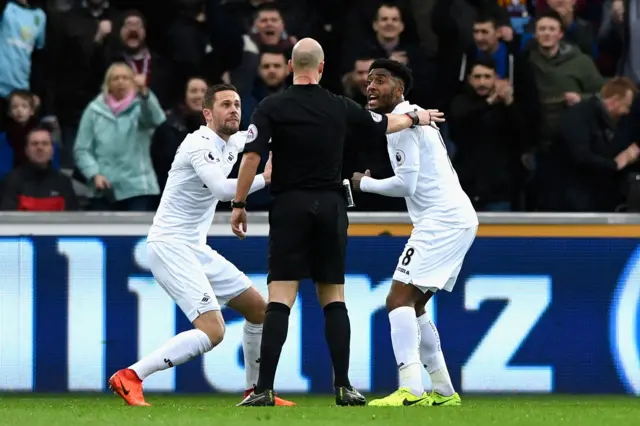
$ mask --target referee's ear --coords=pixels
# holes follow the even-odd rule
[[[288,64],[289,72],[292,73],[293,73],[293,64],[291,59],[288,60]]]

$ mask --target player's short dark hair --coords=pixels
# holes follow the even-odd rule
[[[411,69],[405,65],[392,59],[383,58],[381,59],[376,59],[369,68],[369,72],[375,69],[384,69],[390,72],[392,76],[401,80],[402,80],[404,87],[404,96],[408,95],[413,86],[413,78]]]
[[[481,10],[477,15],[475,19],[474,20],[474,24],[480,24],[489,23],[493,24],[494,28],[498,28],[497,20],[494,14],[490,13],[490,12],[485,10]]]
[[[537,15],[535,23],[537,24],[541,19],[548,18],[546,19],[551,19],[557,21],[560,25],[561,29],[563,29],[563,22],[562,18],[558,12],[550,8]]]
[[[212,109],[215,99],[216,93],[223,91],[233,91],[239,93],[237,89],[234,85],[230,84],[222,83],[224,84],[218,84],[208,87],[208,88],[205,94],[204,101],[204,107],[208,109]]]
[[[481,53],[472,61],[471,65],[468,69],[468,75],[472,75],[471,74],[476,66],[482,66],[491,69],[495,71],[497,70],[497,65],[495,60],[490,55]]]

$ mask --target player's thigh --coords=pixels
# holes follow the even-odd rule
[[[468,229],[447,229],[434,231],[424,230],[414,231],[399,259],[393,278],[394,280],[413,285],[424,292],[441,290],[452,291],[465,256],[475,237],[475,228]]]
[[[325,284],[344,284],[346,268],[346,254],[349,222],[344,198],[339,193],[328,192],[318,197],[321,208],[314,219],[314,242],[311,271],[313,280],[320,285]]]
[[[218,302],[210,286],[203,267],[196,255],[187,245],[158,242],[148,242],[147,247],[147,253],[150,270],[158,283],[176,303],[188,318],[191,323],[200,315],[206,312],[221,310]]]
[[[280,195],[275,199],[269,213],[269,233],[268,264],[269,268],[268,283],[275,281],[299,281],[310,276],[311,249],[314,243],[312,239],[312,224],[309,209],[308,195],[301,192],[293,192]]]
[[[239,313],[249,322],[255,324],[262,324],[264,321],[264,317],[266,312],[267,304],[264,298],[254,286],[251,286],[241,293],[227,302],[227,306]]]
[[[218,301],[222,305],[226,305],[233,299],[239,296],[253,286],[250,279],[231,262],[217,252],[208,246],[199,248],[197,256],[202,263],[206,278]]]

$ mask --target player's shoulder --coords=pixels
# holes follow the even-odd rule
[[[252,137],[256,132],[255,125],[251,124],[247,130],[243,130],[239,131],[232,135],[229,139],[228,144],[232,144],[238,151],[244,150],[244,146],[247,142],[247,137]]]
[[[215,142],[212,136],[208,132],[198,129],[193,132],[188,134],[183,141],[180,147],[180,151],[189,152],[205,149],[210,149],[215,146]]]

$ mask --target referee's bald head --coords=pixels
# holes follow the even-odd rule
[[[317,71],[322,63],[324,62],[324,53],[321,45],[315,40],[311,38],[304,38],[295,44],[292,52],[291,67],[293,72]]]

